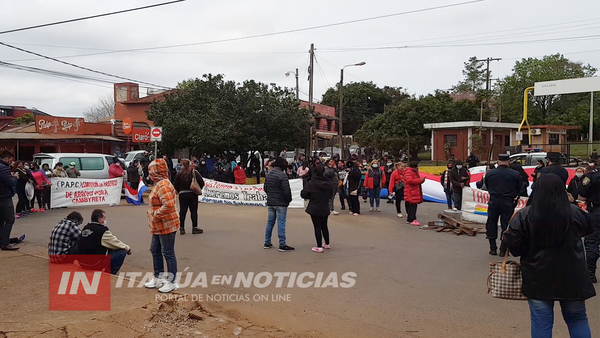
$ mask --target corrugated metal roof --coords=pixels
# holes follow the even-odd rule
[[[125,142],[125,141],[111,136],[99,135],[78,135],[56,134],[42,134],[38,133],[18,132],[0,132],[0,140],[6,140],[17,139],[21,140],[25,139],[36,140],[59,140],[76,139],[97,140],[101,140],[121,142]]]

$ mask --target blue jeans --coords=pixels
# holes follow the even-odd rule
[[[127,253],[126,251],[121,249],[122,250],[109,250],[110,260],[110,266],[111,274],[114,275],[118,274],[119,271],[124,262]]]
[[[528,299],[530,309],[531,319],[531,338],[551,338],[554,318],[553,309],[554,301]],[[568,327],[569,333],[571,338],[591,338],[591,333],[586,313],[585,301],[568,301],[564,300],[560,302],[563,317]]]
[[[175,282],[177,271],[177,262],[174,249],[176,231],[169,234],[161,235],[153,234],[150,249],[153,258],[154,276],[158,278],[164,278],[164,261],[166,261],[168,273],[165,279],[171,282]]]
[[[286,240],[285,229],[286,223],[287,207],[281,206],[268,206],[268,217],[266,226],[265,237],[265,244],[271,244],[272,234],[276,219],[278,226],[277,231],[279,239],[279,246],[286,246]]]
[[[371,209],[374,205],[374,200],[376,203],[376,207],[379,208],[380,204],[380,196],[381,188],[377,187],[379,188],[369,189],[370,203],[370,205]]]

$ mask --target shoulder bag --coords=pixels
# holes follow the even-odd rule
[[[190,186],[190,190],[198,196],[202,195],[202,189],[199,184],[196,178],[196,172],[195,169],[192,173],[192,181]]]
[[[491,293],[492,297],[509,300],[527,300],[528,298],[522,294],[522,282],[521,263],[514,261],[507,261],[509,253],[507,250],[502,262],[490,262],[490,271],[487,283],[488,285],[488,293]]]

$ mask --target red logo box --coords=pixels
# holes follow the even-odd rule
[[[110,295],[111,291],[110,256],[100,255],[78,255],[67,257],[71,258],[75,257],[76,263],[71,263],[61,264],[49,263],[49,311],[110,311],[111,301]],[[62,257],[50,257],[50,262],[60,261]],[[79,262],[84,262],[83,264],[86,268],[84,269]]]

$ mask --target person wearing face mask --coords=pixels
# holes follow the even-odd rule
[[[405,166],[403,162],[396,163],[394,172],[391,174],[389,182],[389,187],[388,191],[392,192],[395,197],[395,204],[397,213],[397,217],[402,218],[403,216],[401,212],[401,203],[403,199],[404,191],[404,185],[403,178],[404,174]]]
[[[417,220],[416,213],[418,204],[423,203],[422,185],[426,179],[419,176],[418,167],[418,162],[411,160],[409,168],[405,169],[404,174],[404,185],[405,183],[404,191],[405,207],[407,215],[407,223],[416,226],[420,226],[420,224]]]
[[[454,203],[454,207],[453,210],[461,210],[462,206],[462,198],[463,188],[469,185],[470,180],[470,176],[468,171],[465,167],[464,169],[462,160],[456,159],[454,169],[450,173],[450,178],[452,189],[452,199]]]
[[[363,160],[362,165],[360,168],[361,176],[360,186],[360,190],[359,192],[362,196],[364,204],[365,202],[366,204],[368,196],[367,191],[367,190],[364,186],[365,177],[367,172],[368,172],[368,162],[365,160]]]
[[[16,190],[18,197],[18,202],[16,208],[16,213],[20,216],[26,215],[30,212],[32,208],[29,200],[26,193],[26,186],[28,182],[35,182],[35,179],[33,177],[28,165],[25,166],[24,162],[18,161],[14,175],[17,179]]]
[[[65,169],[64,170],[63,163],[61,162],[57,162],[55,166],[53,171],[53,175],[54,177],[67,178],[68,176]]]
[[[577,201],[580,195],[580,191],[582,190],[583,186],[582,182],[585,171],[583,167],[577,167],[575,175],[570,181],[567,190],[570,203],[577,204],[576,199]]]
[[[540,171],[545,167],[545,164],[543,160],[540,159],[536,161],[536,167],[531,175],[533,178],[533,183],[535,183],[537,179],[540,175]]]
[[[338,183],[338,188],[339,198],[341,206],[341,210],[346,210],[345,203],[347,196],[347,176],[349,171],[341,160],[337,162],[337,172],[340,183]]]
[[[379,167],[379,160],[373,160],[370,167],[365,176],[364,187],[368,189],[370,200],[370,212],[380,212],[379,205],[380,207],[380,196],[381,188],[386,186],[386,177],[385,173],[383,169]]]
[[[339,187],[339,179],[336,166],[336,160],[331,159],[327,162],[327,166],[325,167],[324,176],[325,177],[330,180],[332,186],[332,190],[334,191],[333,195],[330,199],[329,203],[329,207],[331,214],[336,215],[340,213],[337,211],[335,211],[334,206],[335,196]],[[316,172],[313,173],[316,174]]]
[[[120,177],[124,177],[125,175],[125,171],[123,167],[121,165],[120,161],[117,157],[113,157],[113,162],[114,163],[109,166],[109,179],[119,178]]]
[[[443,187],[446,196],[448,209],[453,209],[452,196],[452,186],[450,178],[450,173],[452,172],[454,165],[450,161],[447,165],[447,168],[443,173],[441,177],[441,184]]]
[[[122,242],[113,234],[112,234],[107,226],[107,219],[105,211],[96,208],[91,215],[91,222],[86,225],[82,230],[77,245],[77,259],[83,268],[93,270],[97,270],[103,267],[104,260],[102,256],[110,256],[110,273],[116,275],[123,264],[126,256],[131,254],[131,250],[130,246]]]
[[[582,182],[582,188],[580,191],[581,199],[586,201],[588,211],[592,220],[595,231],[584,238],[584,243],[586,255],[586,260],[590,277],[593,283],[597,283],[596,268],[597,261],[600,256],[600,170],[597,166],[599,160],[597,159],[594,161],[590,161],[589,172],[584,175]]]
[[[77,178],[82,175],[76,167],[76,163],[75,162],[71,162],[68,169],[66,171],[68,177],[71,178]]]
[[[386,161],[385,169],[386,181],[389,182],[392,174],[394,171],[395,167],[391,159],[388,158]],[[388,199],[386,203],[391,204],[395,202],[392,200],[393,190],[388,190]]]

